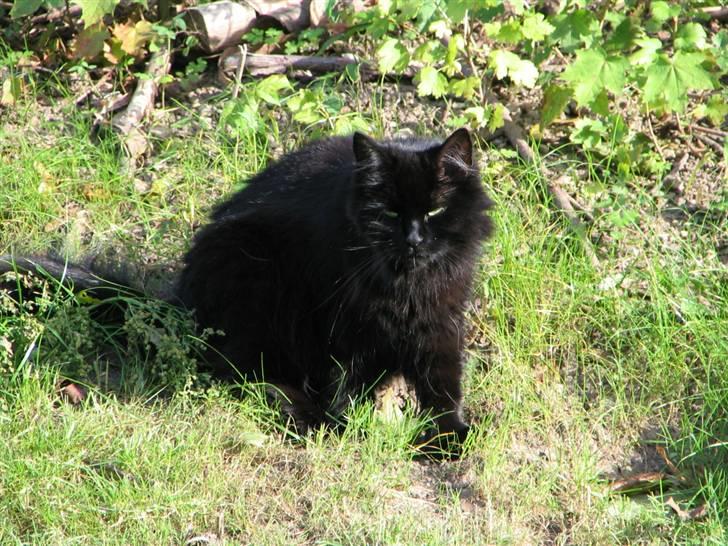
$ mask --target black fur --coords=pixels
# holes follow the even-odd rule
[[[364,393],[389,373],[400,372],[414,387],[423,410],[431,410],[439,431],[463,438],[468,429],[461,417],[461,388],[464,310],[483,242],[492,227],[485,211],[489,207],[473,157],[469,133],[461,128],[444,142],[416,139],[376,141],[360,134],[317,141],[289,154],[251,179],[247,187],[216,208],[211,223],[200,230],[185,260],[177,291],[182,304],[195,311],[199,326],[225,332],[212,338],[211,362],[219,374],[255,378],[278,386],[286,402],[283,407],[302,427],[324,421],[327,415],[338,416],[352,397]]]
[[[469,430],[461,416],[461,389],[464,312],[481,246],[492,228],[486,212],[490,204],[482,188],[468,132],[461,128],[443,142],[418,139],[376,141],[360,134],[317,141],[287,155],[250,180],[247,187],[216,208],[211,223],[200,230],[185,258],[175,295],[167,299],[194,311],[199,328],[223,332],[212,336],[207,361],[219,377],[258,379],[273,385],[283,409],[301,429],[339,417],[352,398],[369,391],[390,373],[401,373],[415,389],[421,408],[435,416],[436,427],[423,441],[429,447],[436,432],[461,442]],[[0,259],[0,270],[44,270],[99,298],[119,287],[98,278],[91,270],[44,259]]]

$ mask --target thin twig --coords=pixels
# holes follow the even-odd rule
[[[710,134],[716,136],[723,138],[728,137],[728,133],[724,131],[708,127],[703,126],[696,124],[689,124],[689,128]]]
[[[660,156],[663,161],[665,160],[665,156],[661,146],[654,132],[653,127],[651,121],[651,114],[648,110],[645,117],[646,118],[650,136],[652,141]],[[679,125],[679,119],[678,122]]]
[[[679,172],[683,169],[689,157],[688,152],[683,152],[674,163],[669,174],[664,177],[662,184],[665,189],[674,191],[678,193],[682,192],[679,176]]]
[[[694,134],[694,137],[704,144],[714,149],[719,155],[723,156],[723,146],[719,143],[706,135],[698,134]]]
[[[239,93],[243,71],[247,60],[247,44],[243,44],[242,46],[238,46],[239,51],[241,56],[241,60],[237,68],[235,76],[235,80],[233,89],[232,94],[232,99],[237,99]]]

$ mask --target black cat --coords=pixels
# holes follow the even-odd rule
[[[389,373],[399,372],[413,385],[422,409],[432,412],[440,436],[462,440],[469,429],[460,416],[464,310],[483,243],[492,228],[486,212],[490,204],[482,188],[469,133],[461,128],[443,142],[415,139],[376,141],[361,134],[317,141],[287,155],[251,179],[245,188],[215,209],[211,223],[200,230],[186,256],[177,291],[182,304],[195,312],[199,326],[225,332],[212,340],[213,350],[209,360],[220,374],[265,380],[282,392],[282,408],[303,428],[339,416],[353,396],[361,395]]]
[[[415,389],[421,408],[434,416],[435,428],[422,439],[425,451],[461,442],[469,431],[461,416],[461,389],[464,312],[479,254],[492,226],[486,212],[490,204],[482,188],[469,133],[461,128],[443,142],[419,139],[376,141],[361,134],[319,140],[287,155],[251,179],[245,188],[215,209],[211,223],[200,230],[185,258],[173,301],[193,310],[199,327],[222,332],[211,337],[207,361],[219,377],[254,379],[274,386],[283,409],[301,429],[338,419],[353,397],[364,394],[390,373],[401,373]],[[103,300],[110,286],[86,269],[45,259],[0,259],[0,273],[14,269],[44,270]]]

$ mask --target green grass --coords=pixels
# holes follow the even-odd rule
[[[415,462],[408,440],[420,423],[411,416],[389,423],[367,403],[353,407],[346,431],[291,440],[255,388],[244,398],[194,380],[195,339],[188,320],[148,301],[137,301],[125,327],[132,344],[121,345],[111,326],[96,323],[89,309],[50,284],[40,312],[0,305],[0,542],[1,544],[180,544],[196,537],[218,538],[225,543],[280,544],[502,544],[725,543],[728,528],[728,283],[711,241],[724,235],[724,226],[690,220],[680,227],[692,235],[662,239],[657,210],[643,207],[639,224],[616,229],[600,247],[601,266],[593,267],[565,222],[546,208],[537,172],[490,149],[483,179],[496,203],[493,215],[497,229],[484,257],[474,297],[466,389],[466,411],[475,428],[464,460],[440,464]],[[123,173],[118,146],[109,137],[91,141],[89,116],[54,99],[60,121],[48,122],[35,110],[42,97],[31,97],[0,124],[0,251],[40,252],[50,248],[72,258],[108,251],[145,264],[171,268],[214,202],[267,163],[272,144],[259,135],[237,134],[214,127],[199,131],[196,113],[176,118],[176,128],[188,134],[157,142],[148,165],[133,178]],[[610,495],[604,477],[652,445],[662,445],[685,478],[663,493],[629,498]],[[58,395],[59,376],[88,381],[89,397],[76,408]],[[295,125],[280,130],[270,117],[271,130],[285,151],[319,130]],[[682,523],[664,504],[671,495],[686,509],[708,503],[706,518]],[[384,108],[370,114],[378,128],[396,122]],[[154,360],[144,348],[150,344],[164,357]],[[139,182],[152,182],[149,191],[139,192]],[[600,166],[585,166],[595,176]]]

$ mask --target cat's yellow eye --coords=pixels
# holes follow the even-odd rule
[[[385,210],[384,213],[384,215],[390,218],[396,218],[399,216],[397,212],[389,210]]]
[[[433,217],[442,213],[445,209],[444,207],[441,207],[428,212],[426,215],[429,218]]]

